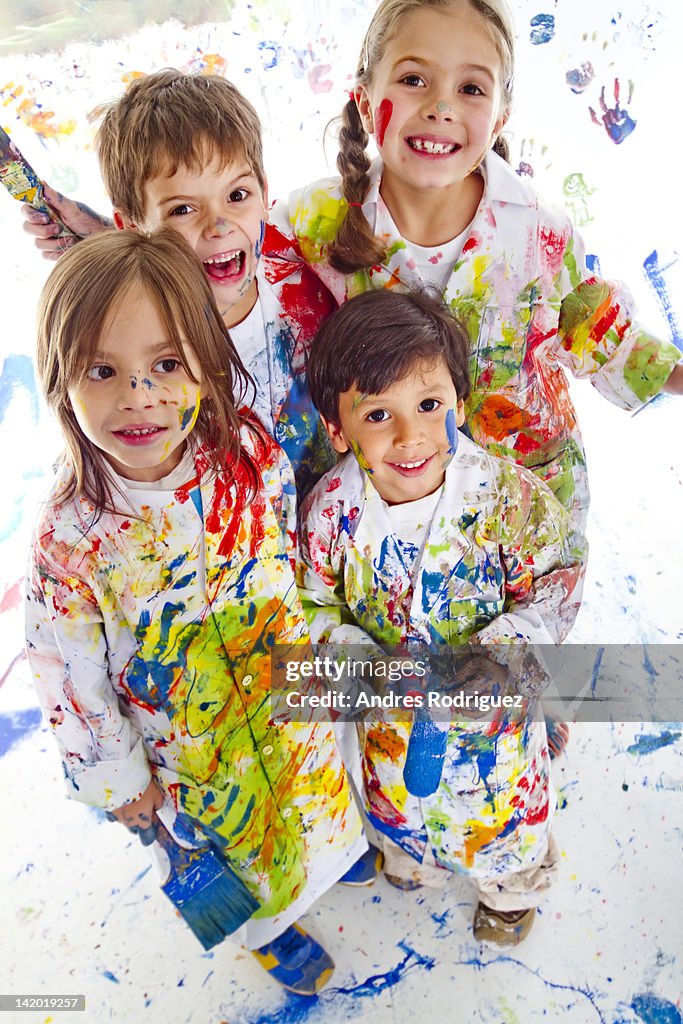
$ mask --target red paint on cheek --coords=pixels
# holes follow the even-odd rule
[[[391,101],[385,98],[381,102],[375,111],[374,115],[377,141],[377,145],[381,147],[383,144],[386,130],[389,124],[393,111],[393,105]]]

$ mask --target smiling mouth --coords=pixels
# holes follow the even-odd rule
[[[229,252],[219,253],[202,261],[208,277],[214,281],[222,283],[236,281],[242,276],[246,261],[246,253],[240,249]]]
[[[440,156],[451,155],[457,152],[462,148],[460,144],[456,143],[438,142],[433,140],[416,137],[409,137],[406,141],[411,149],[419,153],[425,153],[429,155]]]
[[[150,443],[156,439],[160,434],[165,432],[166,428],[155,426],[131,428],[124,428],[112,432],[116,437],[124,443],[130,445],[144,445]]]
[[[418,476],[432,460],[434,457],[433,455],[426,458],[398,463],[390,463],[391,468],[403,476]]]

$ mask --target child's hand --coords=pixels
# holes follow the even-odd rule
[[[44,258],[55,261],[77,241],[91,235],[113,227],[112,222],[92,210],[84,204],[68,199],[45,184],[43,192],[44,199],[69,229],[74,232],[74,237],[58,237],[61,229],[59,225],[45,214],[35,210],[28,204],[22,204],[22,212],[25,222],[23,226],[24,230],[33,237],[36,248],[42,252]]]
[[[152,781],[140,798],[113,811],[113,816],[134,834],[139,836],[144,845],[148,845],[148,841],[153,842],[155,837],[154,824],[156,817],[156,810],[163,805],[164,797],[156,782]]]
[[[504,692],[507,681],[507,672],[504,666],[482,655],[474,655],[460,666],[454,688],[459,689],[466,694],[477,695],[477,701],[483,696],[491,697],[500,695]],[[473,704],[468,707],[461,708],[459,713],[468,718],[479,718],[490,713],[489,707],[480,708],[477,704]]]

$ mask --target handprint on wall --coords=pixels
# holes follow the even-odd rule
[[[565,205],[572,219],[577,226],[583,226],[594,220],[588,208],[587,197],[594,193],[596,189],[588,187],[581,172],[574,172],[565,178],[563,184],[563,192],[565,199]]]
[[[637,122],[631,118],[627,109],[620,106],[620,84],[617,77],[614,82],[614,107],[608,107],[605,101],[605,86],[602,87],[599,100],[602,113],[600,119],[592,107],[589,108],[592,120],[598,126],[603,125],[608,135],[615,144],[621,144],[633,131],[636,126]],[[631,103],[633,92],[633,82],[629,82],[629,91],[627,104]]]

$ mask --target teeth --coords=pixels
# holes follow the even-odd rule
[[[431,154],[443,155],[453,153],[460,148],[458,144],[450,144],[435,142],[431,140],[416,138],[412,138],[408,140],[412,148],[418,151],[427,152]]]
[[[154,427],[148,427],[150,428],[130,429],[124,429],[120,432],[131,436],[143,436],[151,434],[156,432],[160,428]]]
[[[226,264],[232,261],[240,260],[241,256],[240,252],[237,251],[229,255],[222,255],[205,259],[203,262],[210,265],[221,264]]]
[[[423,465],[429,460],[424,459],[419,461],[406,463],[400,463],[396,464],[401,468],[409,469],[416,468]]]

